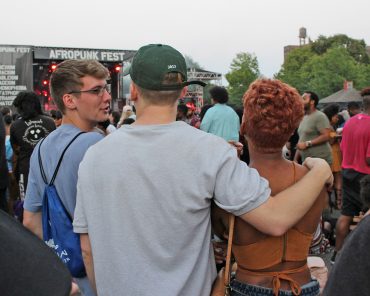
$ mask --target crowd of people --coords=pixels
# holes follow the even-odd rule
[[[347,113],[335,105],[327,106],[322,112],[317,109],[319,98],[314,92],[308,91],[301,95],[292,87],[278,80],[257,79],[244,94],[242,116],[228,105],[228,92],[223,86],[213,86],[209,92],[213,104],[203,106],[199,113],[193,102],[177,104],[191,84],[206,85],[201,81],[188,81],[184,56],[168,45],[154,44],[141,47],[134,57],[129,71],[131,76],[130,97],[135,106],[124,106],[122,113],[110,110],[111,97],[107,83],[109,71],[95,60],[67,60],[58,64],[50,79],[50,92],[58,109],[47,115],[42,112],[39,98],[32,92],[19,92],[13,104],[17,111],[17,116],[8,108],[3,108],[0,117],[1,155],[0,208],[17,219],[0,218],[0,244],[6,241],[7,251],[0,255],[0,270],[8,269],[12,245],[18,242],[28,255],[30,247],[45,255],[41,260],[39,276],[32,276],[35,261],[20,256],[23,271],[7,271],[15,276],[26,273],[29,280],[18,285],[8,277],[0,280],[2,286],[7,284],[7,295],[54,295],[210,295],[249,295],[369,295],[366,275],[370,268],[366,250],[370,240],[368,211],[370,192],[370,88],[362,90],[363,106],[350,105]],[[336,223],[334,265],[327,284],[315,276],[308,255],[319,255],[332,235],[325,226],[325,208],[340,208],[341,215]],[[45,231],[51,224],[57,232],[69,228],[77,238],[77,245],[70,249],[63,242],[56,244],[65,234],[55,232],[47,243],[56,253],[44,247]],[[55,215],[49,191],[51,187],[67,218],[60,225],[44,215]],[[345,242],[351,223],[357,215],[361,221]],[[234,262],[232,272],[225,271],[223,266],[227,260]],[[15,238],[20,236],[33,241],[29,243]],[[226,256],[228,245],[234,256]],[[39,277],[48,274],[46,283]],[[230,279],[226,285],[218,280]]]

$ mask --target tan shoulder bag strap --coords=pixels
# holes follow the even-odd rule
[[[224,284],[226,288],[226,295],[228,295],[230,285],[231,273],[231,254],[232,246],[234,231],[235,216],[231,214],[230,213],[229,220],[229,231],[228,238],[227,253],[226,260],[225,271]]]

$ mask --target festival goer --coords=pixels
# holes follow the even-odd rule
[[[347,105],[347,109],[350,116],[351,117],[352,117],[360,113],[361,113],[361,109],[360,105],[356,102],[349,102]]]
[[[0,210],[2,210],[6,212],[8,212],[8,206],[6,197],[6,193],[8,185],[8,173],[6,157],[5,141],[6,135],[5,127],[2,114],[0,111]]]
[[[90,281],[96,284],[98,295],[137,295],[190,295],[194,296],[209,295],[216,273],[214,258],[211,243],[210,206],[213,196],[219,206],[241,217],[262,231],[279,236],[297,222],[313,204],[322,187],[331,174],[330,168],[323,160],[309,159],[307,164],[315,166],[302,181],[271,199],[267,181],[259,176],[256,170],[250,168],[238,159],[235,148],[219,137],[203,132],[180,121],[176,121],[178,98],[183,97],[187,91],[186,86],[197,81],[187,81],[187,69],[185,60],[181,53],[167,45],[156,44],[141,47],[134,56],[130,70],[132,80],[130,91],[137,110],[137,121],[133,124],[124,126],[89,149],[80,165],[78,183],[78,194],[74,222],[74,231],[81,234],[81,246]]]
[[[12,147],[10,141],[10,129],[12,122],[12,115],[8,114],[4,116],[4,120],[6,133],[6,139],[5,143],[6,151],[6,156],[8,172],[9,179],[8,188],[8,204],[9,212],[12,216],[14,213],[14,203],[17,199],[19,196],[19,188],[15,177],[13,168],[14,166],[14,155]]]
[[[117,111],[109,111],[111,112],[109,118],[110,121],[113,126],[117,128],[118,123],[120,119],[120,113]]]
[[[340,145],[343,157],[342,162],[343,194],[343,203],[341,213],[336,225],[336,240],[335,251],[330,261],[334,264],[337,252],[342,248],[344,240],[348,233],[350,224],[354,216],[357,216],[363,209],[363,204],[360,198],[360,180],[366,175],[370,174],[370,87],[362,90],[361,93],[363,100],[363,105],[364,111],[350,118],[344,126],[342,134],[342,140]]]
[[[215,86],[209,90],[212,101],[214,104],[213,108],[208,109],[200,125],[200,129],[204,131],[221,137],[227,141],[232,141],[239,142],[239,133],[240,125],[239,118],[236,112],[230,107],[226,105],[228,98],[228,93],[226,89],[218,86]]]
[[[314,157],[321,158],[327,161],[330,166],[332,163],[332,157],[331,148],[329,143],[330,135],[330,125],[329,121],[323,112],[319,111],[317,107],[319,100],[318,96],[314,92],[308,91],[302,95],[304,103],[305,116],[300,124],[298,129],[299,141],[296,146],[297,149],[295,159],[297,162],[299,155],[303,162],[306,157]]]
[[[107,83],[109,72],[103,65],[94,60],[66,60],[58,65],[56,69],[52,74],[50,80],[50,88],[51,94],[59,109],[63,114],[63,122],[61,126],[45,138],[40,149],[43,166],[47,180],[50,181],[62,152],[74,137],[81,132],[85,132],[78,137],[67,150],[65,154],[54,183],[61,200],[67,212],[73,217],[76,203],[76,194],[77,174],[80,162],[88,148],[104,137],[98,133],[92,132],[97,123],[108,119],[111,97],[108,92]],[[41,238],[42,234],[42,201],[45,184],[41,175],[38,158],[39,144],[32,153],[29,180],[24,207],[24,225]],[[86,277],[75,279],[83,295],[95,295]]]
[[[338,114],[339,110],[339,106],[334,104],[335,105],[330,105],[326,107],[323,111],[328,118],[331,125],[330,138],[329,142],[331,146],[332,154],[332,161],[331,168],[333,173],[334,181],[335,205],[337,209],[341,209],[342,203],[342,179],[341,172],[342,156],[340,148],[340,140],[341,136],[337,134],[336,130],[338,126],[339,120]]]
[[[291,228],[286,232],[278,236],[268,236],[240,217],[235,218],[234,236],[232,250],[237,264],[236,277],[231,283],[231,295],[319,295],[319,285],[316,280],[312,280],[307,265],[307,258],[310,245],[321,216],[325,201],[326,189],[322,188],[321,192],[310,210]],[[299,124],[304,114],[302,99],[295,89],[277,80],[262,79],[255,81],[244,95],[244,114],[241,131],[247,138],[250,156],[250,166],[258,171],[260,175],[268,180],[272,191],[270,195],[275,196],[285,189],[299,181],[308,171],[306,167],[297,164],[284,158],[282,154],[283,147]],[[212,213],[212,224],[217,235],[221,236],[228,233],[229,223],[229,213],[214,205]],[[301,199],[300,194],[294,197],[297,201]]]
[[[58,110],[52,110],[51,109],[50,114],[54,121],[56,127],[59,127],[62,123],[62,113]]]
[[[369,295],[370,287],[370,282],[368,278],[370,271],[370,254],[369,250],[370,242],[370,211],[368,211],[354,230],[349,235],[344,244],[342,251],[340,252],[330,273],[328,281],[323,295],[328,296],[338,296],[336,295],[349,296],[355,295],[361,296],[365,296]],[[361,199],[364,205],[368,208],[370,208],[370,175],[368,175],[363,177],[360,183],[361,188],[360,193]]]
[[[33,92],[27,91],[19,92],[13,103],[20,115],[20,117],[12,123],[10,131],[10,140],[12,145],[13,151],[16,155],[16,164],[14,169],[15,175],[19,185],[20,197],[23,201],[26,192],[28,180],[30,157],[37,143],[56,128],[54,122],[50,117],[43,115],[43,114],[39,97]]]
[[[117,125],[117,128],[121,127],[123,122],[126,118],[133,118],[135,120],[136,118],[135,113],[133,111],[133,107],[129,105],[125,105],[123,108],[122,112],[121,117]]]
[[[186,122],[190,125],[194,127],[199,126],[200,124],[200,117],[195,113],[196,109],[195,105],[193,102],[190,102],[186,103],[186,105],[188,107],[188,111],[186,117]]]
[[[187,121],[187,117],[186,116],[188,112],[188,107],[184,104],[178,104],[177,108],[177,112],[176,119],[178,121],[182,121],[186,122]]]

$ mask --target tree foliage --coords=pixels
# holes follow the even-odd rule
[[[199,63],[194,60],[191,56],[185,55],[184,56],[185,60],[187,67],[187,68],[191,68],[202,69],[202,68]]]
[[[238,53],[231,63],[230,70],[225,76],[229,84],[227,88],[229,93],[229,103],[238,106],[242,106],[242,99],[243,95],[248,88],[251,83],[260,76],[259,67],[257,57],[253,54],[242,52],[243,53]]]
[[[343,84],[345,80],[353,81],[356,88],[360,89],[370,84],[370,70],[369,57],[366,51],[366,45],[364,41],[352,39],[344,35],[336,35],[328,38],[321,36],[314,42],[306,46],[295,49],[289,53],[280,71],[275,77],[295,87],[301,92],[308,90],[314,91],[318,93],[319,97],[323,98],[343,88]]]

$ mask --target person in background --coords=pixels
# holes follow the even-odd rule
[[[187,122],[187,118],[188,108],[185,104],[178,104],[177,108],[177,112],[176,119],[178,121],[182,121]]]
[[[50,117],[43,114],[39,97],[34,92],[26,91],[18,93],[13,103],[20,115],[20,117],[12,123],[10,130],[10,140],[13,150],[17,158],[14,170],[17,181],[19,185],[19,191],[21,200],[24,200],[24,198],[28,183],[29,165],[31,155],[35,147],[40,140],[45,137],[56,128],[54,122]]]
[[[110,115],[109,118],[110,122],[113,126],[117,128],[118,123],[120,119],[120,113],[117,111],[110,111]]]
[[[306,157],[315,157],[325,159],[330,166],[332,163],[332,155],[331,148],[329,143],[331,126],[329,121],[325,114],[317,109],[319,99],[316,93],[307,90],[302,96],[304,104],[305,115],[298,128],[299,140],[296,146],[297,150],[294,160],[298,162],[300,156],[303,163]]]
[[[360,105],[356,102],[349,102],[347,106],[348,114],[349,112],[350,117],[352,117],[360,113],[361,113],[361,109]]]
[[[135,113],[133,111],[133,107],[129,105],[125,105],[123,108],[122,112],[121,117],[117,125],[117,128],[121,127],[123,122],[126,118],[131,118],[135,119]]]
[[[370,242],[370,210],[368,210],[363,217],[355,229],[350,233],[345,242],[341,251],[336,258],[335,263],[330,273],[323,295],[326,296],[335,296],[339,295],[344,296],[350,296],[354,295],[359,296],[365,296],[369,295],[370,287],[369,275],[370,273],[370,254],[369,250]],[[364,176],[360,182],[360,196],[363,203],[367,208],[370,208],[370,175]]]
[[[5,146],[6,132],[2,113],[0,113],[0,210],[2,210],[6,212],[8,212],[8,206],[7,202],[6,193],[8,185],[8,173]]]
[[[186,122],[190,125],[194,127],[196,127],[198,124],[199,126],[200,118],[195,112],[196,110],[195,104],[193,102],[190,102],[186,103],[186,105],[188,107],[188,111],[186,115]]]
[[[337,254],[341,249],[344,241],[349,231],[349,227],[354,217],[358,215],[363,209],[363,204],[360,198],[360,182],[363,177],[370,174],[370,91],[370,87],[362,89],[361,93],[363,100],[363,112],[351,117],[344,126],[342,134],[342,140],[340,146],[343,158],[342,160],[343,196],[343,201],[341,213],[336,224],[336,241],[335,250],[331,259],[334,264]]]
[[[200,129],[206,132],[219,136],[227,141],[239,142],[239,133],[240,125],[239,118],[237,114],[231,107],[226,105],[228,101],[228,94],[227,90],[223,87],[215,86],[209,90],[212,101],[214,105],[212,108],[208,109],[200,125]]]
[[[62,113],[58,110],[51,110],[50,113],[51,117],[52,117],[57,128],[62,124]]]
[[[8,114],[4,116],[4,120],[6,133],[6,139],[5,143],[6,149],[6,156],[8,171],[9,180],[8,189],[9,197],[8,201],[9,209],[9,213],[13,215],[14,213],[14,204],[17,199],[18,199],[19,195],[19,189],[14,173],[13,169],[14,165],[13,164],[15,163],[13,150],[10,141],[10,129],[12,122],[12,116]]]
[[[331,167],[334,177],[334,185],[335,201],[335,205],[337,209],[341,209],[342,205],[342,177],[341,173],[342,155],[340,148],[340,135],[338,135],[336,131],[338,127],[339,122],[339,118],[338,114],[339,110],[339,106],[334,104],[335,105],[330,105],[326,107],[323,111],[328,118],[331,125],[330,138],[329,142],[331,146],[332,152],[332,157],[333,163],[332,161]]]

